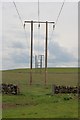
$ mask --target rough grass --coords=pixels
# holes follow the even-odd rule
[[[46,87],[48,88],[41,86],[35,86],[29,87],[31,86],[26,86],[28,91],[25,91],[27,92],[21,95],[16,96],[8,95],[3,95],[3,102],[4,106],[6,103],[7,107],[5,106],[3,109],[3,117],[7,118],[11,117],[9,118],[15,118],[16,115],[16,118],[59,118],[57,117],[62,118],[77,118],[78,116],[78,104],[77,97],[72,94],[72,95],[65,94],[53,95],[52,97],[50,88]],[[71,98],[72,96],[72,99],[67,100],[67,99],[65,100],[64,98]]]
[[[2,99],[3,103],[3,118],[77,118],[78,116],[78,100],[76,95],[70,94],[71,95],[65,94],[51,95],[51,88],[52,84],[67,85],[69,85],[74,86],[78,84],[78,72],[77,68],[73,69],[74,68],[58,68],[54,69],[50,68],[49,70],[48,68],[47,80],[47,84],[45,87],[44,83],[45,77],[44,72],[44,68],[42,71],[39,69],[33,69],[33,82],[31,86],[29,84],[29,77],[30,79],[29,73],[29,69],[21,69],[5,71],[2,72],[2,81],[5,83],[10,83],[17,84],[20,88],[21,94],[16,96],[14,95],[3,95]],[[67,99],[65,98],[69,98],[69,100]],[[73,99],[70,99],[71,98]]]
[[[52,84],[67,85],[73,85],[71,86],[77,85],[78,81],[78,69],[76,68],[72,69],[74,68],[53,68],[55,69],[50,68],[46,71],[48,71],[47,74],[47,84]],[[29,75],[30,70],[28,69],[16,69],[18,70],[13,70],[3,71],[2,74],[2,78],[3,82],[8,83],[8,82],[13,83],[19,84],[19,83],[23,85],[24,84],[29,84],[30,74]],[[44,84],[45,78],[45,71],[43,68],[42,70],[38,69],[33,69],[33,80],[32,84],[42,84],[40,85]]]

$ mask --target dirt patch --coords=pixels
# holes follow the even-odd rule
[[[23,104],[19,103],[21,104],[17,103],[15,104],[7,103],[3,103],[1,107],[2,107],[3,110],[6,109],[14,108],[24,106],[35,106],[39,104],[35,103],[31,103],[33,104],[29,103],[21,103]]]
[[[14,108],[18,106],[16,104],[4,103],[2,105],[2,109],[5,109]]]

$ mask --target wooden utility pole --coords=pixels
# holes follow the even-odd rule
[[[48,22],[46,20],[46,34],[45,47],[45,84],[46,86],[47,76],[47,47],[48,49],[47,45],[48,35]]]
[[[33,58],[32,60],[33,56],[33,23],[40,23],[38,24],[42,23],[46,24],[46,34],[45,47],[45,84],[46,86],[47,78],[47,50],[48,52],[47,48],[49,47],[47,47],[48,33],[48,23],[53,24],[54,26],[55,22],[51,22],[45,21],[47,22],[41,21],[24,21],[24,25],[25,27],[25,23],[31,23],[31,54],[30,59],[31,57],[30,62],[30,86],[32,83],[32,64]]]
[[[31,53],[30,66],[30,86],[32,83],[32,66],[33,58],[32,60],[33,56],[33,21],[31,21]]]

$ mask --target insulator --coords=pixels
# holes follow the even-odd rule
[[[38,25],[38,28],[40,28],[40,22]]]
[[[53,25],[53,31],[55,29],[55,25]]]
[[[25,28],[25,22],[24,24],[24,30]]]

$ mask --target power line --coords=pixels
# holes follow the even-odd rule
[[[39,0],[38,1],[38,23],[39,21],[40,17],[39,19],[40,13],[40,6],[39,8],[40,5]]]
[[[17,12],[18,15],[22,25],[23,27],[23,22],[18,10],[15,2],[13,0],[13,3]]]
[[[13,1],[14,6],[18,15],[19,19],[20,20],[25,33],[25,37],[26,37],[25,24],[24,25],[20,14],[15,2]]]
[[[22,26],[24,30],[25,36],[27,39],[27,36],[25,28],[25,23],[24,25],[20,14],[15,2],[13,1],[14,6],[18,15],[19,19],[21,22]],[[28,46],[28,48],[29,48],[29,47]]]
[[[56,25],[58,21],[63,8],[65,1],[66,0],[64,0],[61,7],[58,15],[56,21]]]
[[[21,21],[22,26],[24,30],[25,36],[26,40],[27,38],[27,36],[25,28],[25,23],[24,25],[20,14],[15,2],[13,0],[13,3],[15,8],[20,21]],[[29,45],[27,44],[28,49],[29,49]]]
[[[40,22],[39,24],[40,16],[40,4],[39,0],[38,1],[38,50],[37,54],[39,54],[39,42],[40,30]]]
[[[56,24],[57,26],[58,20],[59,22],[59,18],[61,14],[65,1],[66,0],[64,0],[61,7],[58,15],[55,23],[55,24],[54,26],[53,24],[53,29],[54,31],[55,27]],[[50,38],[51,40],[53,33],[53,31],[52,31]]]

